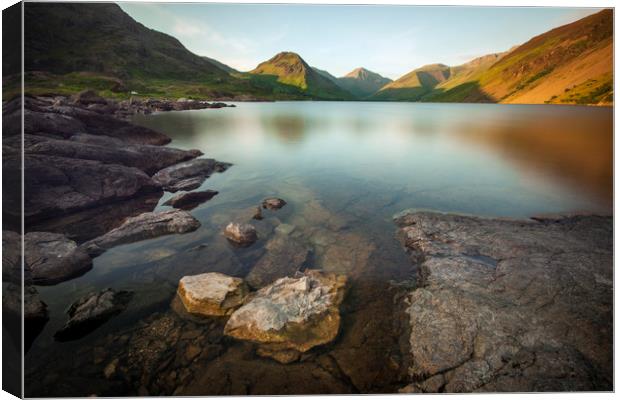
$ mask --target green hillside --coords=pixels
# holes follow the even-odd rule
[[[250,74],[259,75],[270,77],[280,83],[299,89],[303,93],[316,98],[336,100],[345,100],[354,98],[351,94],[340,87],[322,71],[320,72],[306,63],[298,54],[291,52],[281,52],[270,59],[258,65]]]

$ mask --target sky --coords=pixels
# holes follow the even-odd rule
[[[435,63],[458,65],[485,54],[504,51],[550,29],[571,22],[598,11],[590,8],[446,7],[432,6],[370,6],[242,4],[119,3],[122,9],[139,22],[148,27],[174,36],[187,48],[198,55],[211,57],[241,71],[248,71],[282,51],[294,51],[311,65],[328,71],[336,76],[342,76],[358,67],[363,67],[387,77],[395,79],[423,65]]]

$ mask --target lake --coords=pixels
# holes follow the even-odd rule
[[[26,386],[34,394],[178,394],[395,392],[402,384],[406,362],[397,330],[402,311],[396,304],[415,284],[416,271],[397,240],[393,215],[408,208],[524,219],[542,213],[588,212],[611,215],[613,204],[613,108],[539,105],[383,103],[375,102],[278,102],[274,103],[238,103],[232,108],[137,115],[133,122],[158,130],[173,138],[171,147],[201,149],[207,157],[235,164],[229,170],[208,178],[201,188],[217,190],[220,194],[190,212],[203,224],[197,231],[116,247],[94,260],[94,269],[83,276],[54,286],[39,288],[42,300],[49,305],[50,320],[26,356]],[[214,270],[243,278],[262,255],[265,244],[284,223],[292,239],[311,247],[310,267],[347,274],[352,285],[343,305],[341,333],[335,343],[312,351],[303,362],[284,366],[256,356],[251,347],[221,336],[222,320],[206,321],[183,320],[170,308],[180,277]],[[66,322],[66,307],[83,294],[108,287],[136,292],[129,309],[79,341],[57,343],[52,335]],[[258,229],[260,241],[248,248],[233,248],[220,233],[230,221],[249,221],[252,212],[265,197],[280,197],[289,203],[279,211],[264,211],[265,220],[252,222]],[[114,360],[118,361],[113,381],[104,379],[102,370]],[[203,351],[194,359],[186,355],[193,344]],[[166,193],[159,201],[158,209],[168,209],[160,205],[173,195]]]

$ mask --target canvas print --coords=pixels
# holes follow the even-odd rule
[[[470,7],[458,6],[106,2],[22,2],[3,10],[3,233],[3,390],[25,397],[172,396],[613,391],[613,9],[565,7]]]

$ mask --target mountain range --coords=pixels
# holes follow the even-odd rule
[[[132,93],[150,97],[184,97],[210,99],[368,100],[379,101],[468,102],[598,104],[613,104],[613,10],[606,9],[577,21],[551,30],[505,52],[486,55],[457,66],[433,64],[417,68],[393,81],[360,66],[343,77],[336,77],[326,71],[309,65],[299,54],[290,51],[278,53],[249,72],[241,72],[217,60],[190,52],[174,37],[148,28],[134,20],[117,5],[110,3],[30,3],[25,3],[25,72],[26,90],[33,94],[55,93],[68,94],[87,88],[93,88],[110,97],[125,97]],[[19,90],[18,78],[14,75],[3,78],[4,92],[10,94]],[[12,64],[2,63],[6,71],[15,72]]]

